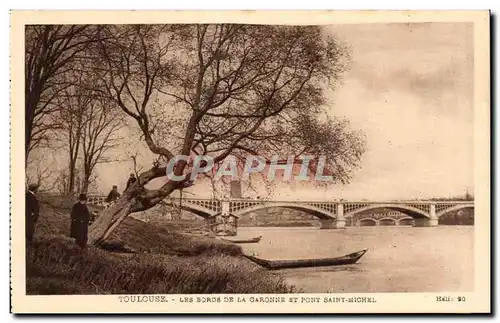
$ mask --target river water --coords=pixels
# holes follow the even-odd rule
[[[275,272],[284,277],[286,281],[306,293],[383,292],[460,292],[474,291],[474,226],[440,226],[428,228],[406,227],[350,227],[344,230],[323,230],[307,227],[297,228],[239,227],[237,238],[245,238],[263,236],[259,244],[241,244],[245,253],[272,260],[335,257],[367,248],[368,252],[355,264],[334,267],[305,268],[280,270]]]

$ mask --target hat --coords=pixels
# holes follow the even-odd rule
[[[38,189],[39,185],[38,187],[38,184],[34,183],[32,183],[28,185],[28,189],[32,191]]]
[[[82,201],[83,200],[87,200],[87,195],[83,193],[79,195],[78,200]]]

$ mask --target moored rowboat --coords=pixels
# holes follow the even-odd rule
[[[364,250],[360,251],[342,256],[343,257],[329,258],[310,259],[288,260],[268,260],[262,259],[252,256],[244,255],[246,258],[263,267],[274,270],[277,269],[295,268],[310,267],[333,266],[353,264],[357,262],[367,251],[367,249],[362,249]]]
[[[249,239],[237,240],[227,239],[221,238],[221,240],[225,241],[239,244],[246,243],[256,243],[260,242],[261,238],[262,237],[257,237],[255,238]]]

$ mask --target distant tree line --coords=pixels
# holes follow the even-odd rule
[[[431,198],[431,200],[440,201],[474,201],[474,196],[467,191],[464,195],[458,195],[458,196],[443,198],[445,197],[439,197]]]

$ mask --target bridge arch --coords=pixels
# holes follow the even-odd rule
[[[414,218],[409,216],[408,217],[400,218],[398,221],[398,225],[409,225],[413,226],[414,224]]]
[[[358,226],[377,226],[377,220],[376,220],[372,218],[362,218],[357,221]]]
[[[398,222],[396,219],[388,217],[384,217],[386,218],[381,218],[379,221],[378,219],[380,227],[381,226],[396,226]]]
[[[350,212],[345,215],[346,217],[355,215],[362,212],[374,209],[385,208],[400,212],[405,214],[413,218],[430,218],[430,214],[424,211],[414,207],[402,204],[373,204],[365,207],[360,208]]]
[[[268,204],[264,203],[255,205],[244,209],[233,212],[232,213],[236,216],[240,217],[248,213],[255,212],[263,209],[278,208],[278,207],[296,210],[312,215],[320,219],[324,220],[329,219],[329,220],[336,219],[336,215],[318,207],[306,204],[291,203],[283,202],[273,202],[272,204]]]
[[[199,216],[203,218],[208,218],[214,215],[216,213],[206,209],[205,209],[196,205],[182,205],[181,209],[189,212]]]
[[[474,204],[460,204],[443,210],[437,213],[436,215],[438,218],[445,214],[450,213],[448,212],[458,211],[464,209],[474,209]]]

